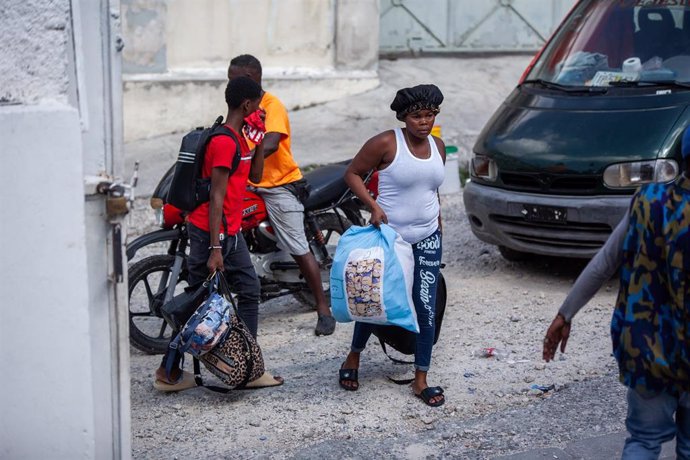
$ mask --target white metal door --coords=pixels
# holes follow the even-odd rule
[[[414,52],[497,52],[536,51],[541,47],[576,0],[380,0],[380,54],[396,54]]]
[[[92,374],[94,389],[94,415],[96,419],[95,444],[97,458],[131,458],[129,353],[126,260],[124,253],[126,234],[125,217],[131,192],[130,184],[123,181],[124,155],[122,149],[122,102],[121,51],[123,47],[120,29],[120,0],[71,0],[74,55],[74,74],[78,90],[77,98],[82,130],[86,240],[89,295],[89,314],[91,325]]]

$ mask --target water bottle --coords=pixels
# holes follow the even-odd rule
[[[490,347],[485,348],[481,348],[473,351],[472,356],[476,358],[489,358],[493,357],[499,360],[503,360],[508,358],[510,354],[510,351],[505,349]]]

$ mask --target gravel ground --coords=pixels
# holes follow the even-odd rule
[[[576,318],[567,353],[548,365],[540,361],[541,339],[549,323],[583,265],[581,261],[540,258],[518,263],[503,261],[496,248],[483,244],[471,234],[460,194],[442,196],[445,276],[448,284],[448,302],[441,337],[435,349],[429,383],[444,386],[447,402],[442,408],[429,408],[413,396],[409,387],[391,384],[387,379],[412,376],[412,367],[390,363],[375,342],[363,353],[359,392],[344,392],[337,385],[337,370],[347,352],[353,324],[339,324],[334,336],[314,337],[315,313],[288,297],[261,304],[259,338],[269,370],[287,379],[283,387],[218,395],[199,388],[176,394],[160,394],[152,388],[153,372],[161,359],[131,349],[133,457],[138,458],[363,458],[373,456],[417,458],[440,457],[485,458],[622,430],[624,407],[623,388],[615,382],[615,363],[610,354],[608,324],[616,290],[615,282],[603,289]],[[138,201],[131,223],[133,234],[153,228],[145,200]],[[510,351],[507,359],[475,358],[471,352],[482,347],[495,347]],[[533,384],[556,387],[545,393],[530,388]]]
[[[287,379],[282,387],[218,395],[198,388],[178,394],[161,394],[152,389],[153,373],[161,358],[131,350],[133,458],[490,458],[547,446],[562,447],[571,442],[623,431],[624,388],[616,382],[614,359],[610,356],[609,321],[617,287],[615,281],[601,291],[576,318],[566,355],[549,364],[541,362],[541,341],[547,327],[584,264],[580,261],[539,258],[518,263],[504,261],[496,248],[478,241],[471,233],[460,193],[443,196],[445,277],[448,285],[448,302],[441,337],[435,349],[428,383],[444,386],[447,403],[441,408],[428,408],[405,386],[396,386],[387,380],[412,376],[412,367],[392,364],[373,341],[363,355],[359,392],[345,392],[338,387],[337,371],[349,347],[353,324],[339,324],[333,336],[314,337],[315,312],[287,297],[260,305],[259,339],[269,370]],[[433,58],[380,62],[381,87],[368,93],[291,113],[296,158],[301,166],[352,157],[364,140],[395,123],[387,107],[397,88],[424,82],[436,82],[447,96],[439,120],[446,143],[460,146],[461,159],[466,160],[475,138],[497,105],[511,90],[530,59],[529,55],[458,60]],[[179,134],[125,145],[129,164],[139,157],[143,164],[141,193],[150,193],[160,175],[175,158]],[[146,199],[138,199],[131,217],[130,238],[156,228]],[[495,347],[510,351],[507,359],[473,358],[472,352],[483,347]],[[531,385],[556,386],[545,394],[531,389]],[[164,247],[153,247],[141,255],[164,252]]]

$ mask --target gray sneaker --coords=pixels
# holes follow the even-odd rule
[[[324,315],[318,314],[317,324],[315,328],[315,335],[319,336],[322,335],[332,335],[335,329],[336,322],[333,316],[328,315]]]

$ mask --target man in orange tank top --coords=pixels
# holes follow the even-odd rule
[[[262,90],[260,106],[266,113],[266,133],[263,140],[264,152],[264,169],[261,181],[257,183],[250,182],[265,201],[271,224],[275,231],[280,246],[289,252],[295,260],[315,298],[318,317],[315,335],[329,335],[334,332],[335,324],[323,289],[319,265],[309,248],[304,227],[304,207],[295,194],[299,194],[303,186],[300,181],[304,178],[292,155],[290,126],[286,108],[276,96]],[[259,60],[253,56],[244,54],[232,59],[228,70],[229,80],[242,76],[249,77],[261,85],[262,69]]]

